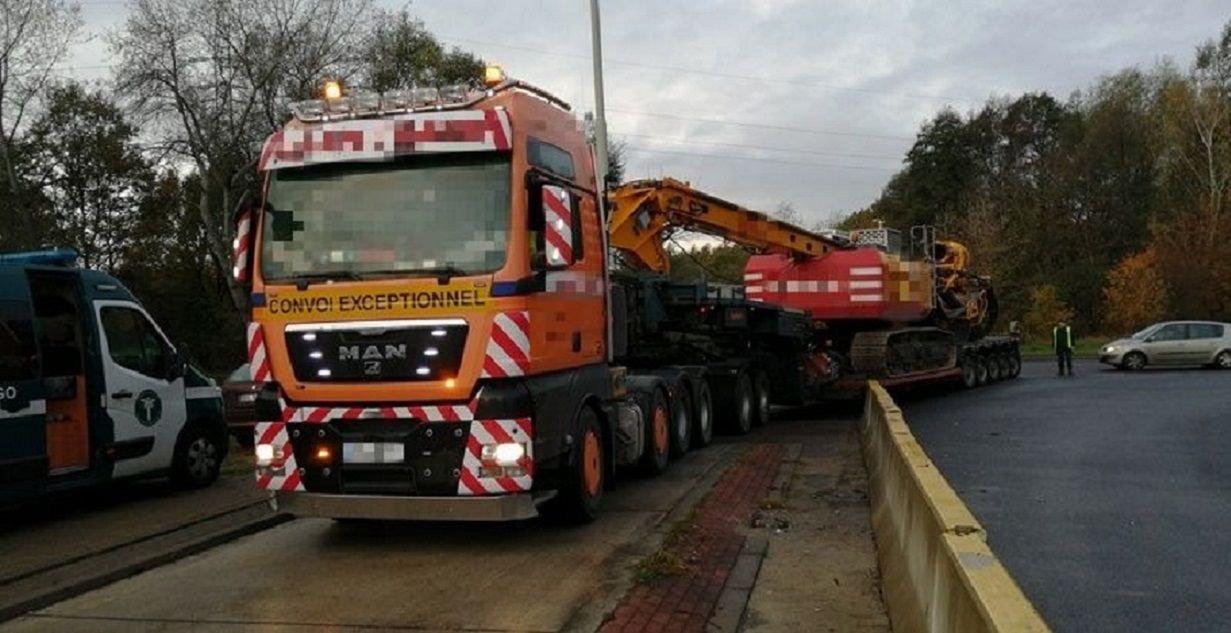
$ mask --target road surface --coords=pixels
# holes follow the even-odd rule
[[[1231,371],[1155,369],[1132,373],[1105,368],[1092,361],[1077,361],[1075,378],[1057,378],[1053,362],[1026,362],[1021,378],[969,391],[929,394],[899,400],[911,428],[935,463],[989,532],[989,543],[1055,631],[1226,631],[1231,610]]]

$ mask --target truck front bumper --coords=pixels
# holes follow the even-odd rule
[[[538,516],[537,505],[551,498],[555,493],[523,493],[491,496],[455,497],[352,495],[298,492],[277,492],[271,498],[271,505],[275,510],[302,517],[322,517],[340,519],[407,520],[426,521],[509,521],[530,519]]]

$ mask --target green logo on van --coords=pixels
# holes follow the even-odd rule
[[[138,396],[135,402],[135,415],[138,421],[143,425],[149,427],[155,424],[160,420],[162,413],[162,405],[161,400],[157,394],[151,390],[144,390]]]

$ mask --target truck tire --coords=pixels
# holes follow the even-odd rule
[[[737,435],[747,435],[751,430],[754,416],[753,391],[752,383],[746,372],[741,371],[728,391],[720,390],[715,403],[719,421],[724,432]]]
[[[978,377],[978,370],[976,360],[973,355],[968,355],[962,359],[961,366],[963,388],[972,389],[979,386]]]
[[[170,478],[177,487],[188,489],[204,488],[210,485],[218,478],[225,453],[225,445],[226,435],[220,431],[216,431],[201,423],[191,423],[181,431],[174,450],[170,472]]]
[[[644,450],[639,463],[639,469],[643,475],[652,477],[660,474],[667,469],[670,457],[671,434],[670,430],[672,419],[670,402],[663,389],[655,388],[649,399],[649,408],[644,412],[645,426],[644,430],[645,434]]]
[[[771,413],[770,400],[770,385],[768,375],[762,370],[753,370],[753,395],[754,399],[753,418],[752,422],[754,426],[763,427],[769,423]]]
[[[686,383],[682,380],[676,385],[675,396],[672,403],[673,415],[671,444],[670,451],[673,458],[681,457],[691,449],[694,424],[693,405],[692,398]]]
[[[974,364],[976,372],[976,379],[978,387],[988,384],[990,380],[988,364],[985,356],[979,354],[974,357]]]
[[[576,457],[561,476],[557,496],[544,504],[540,509],[540,514],[549,520],[571,524],[584,524],[593,521],[597,515],[604,487],[605,459],[602,431],[596,414],[592,408],[586,406],[578,413],[576,427],[578,440]]]
[[[695,382],[696,390],[693,400],[694,408],[694,425],[692,437],[692,448],[701,448],[707,446],[712,442],[714,430],[714,413],[712,395],[707,381],[702,379]]]
[[[988,368],[988,382],[999,382],[1002,378],[1001,365],[1000,360],[997,354],[988,353],[983,355],[984,361]]]
[[[1013,375],[1011,356],[1009,352],[1002,352],[997,355],[997,361],[1000,366],[1000,371],[1001,379],[1004,380],[1011,379]]]
[[[1010,369],[1011,369],[1010,374],[1013,379],[1020,375],[1022,366],[1020,355],[1018,352],[1014,351],[1009,353]]]

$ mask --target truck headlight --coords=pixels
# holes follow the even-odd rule
[[[259,466],[268,466],[272,463],[275,453],[274,445],[261,443],[255,446],[255,452],[257,464]]]
[[[502,443],[493,445],[484,445],[482,449],[482,459],[485,461],[491,461],[502,467],[510,467],[517,466],[526,453],[525,445],[519,443]]]

